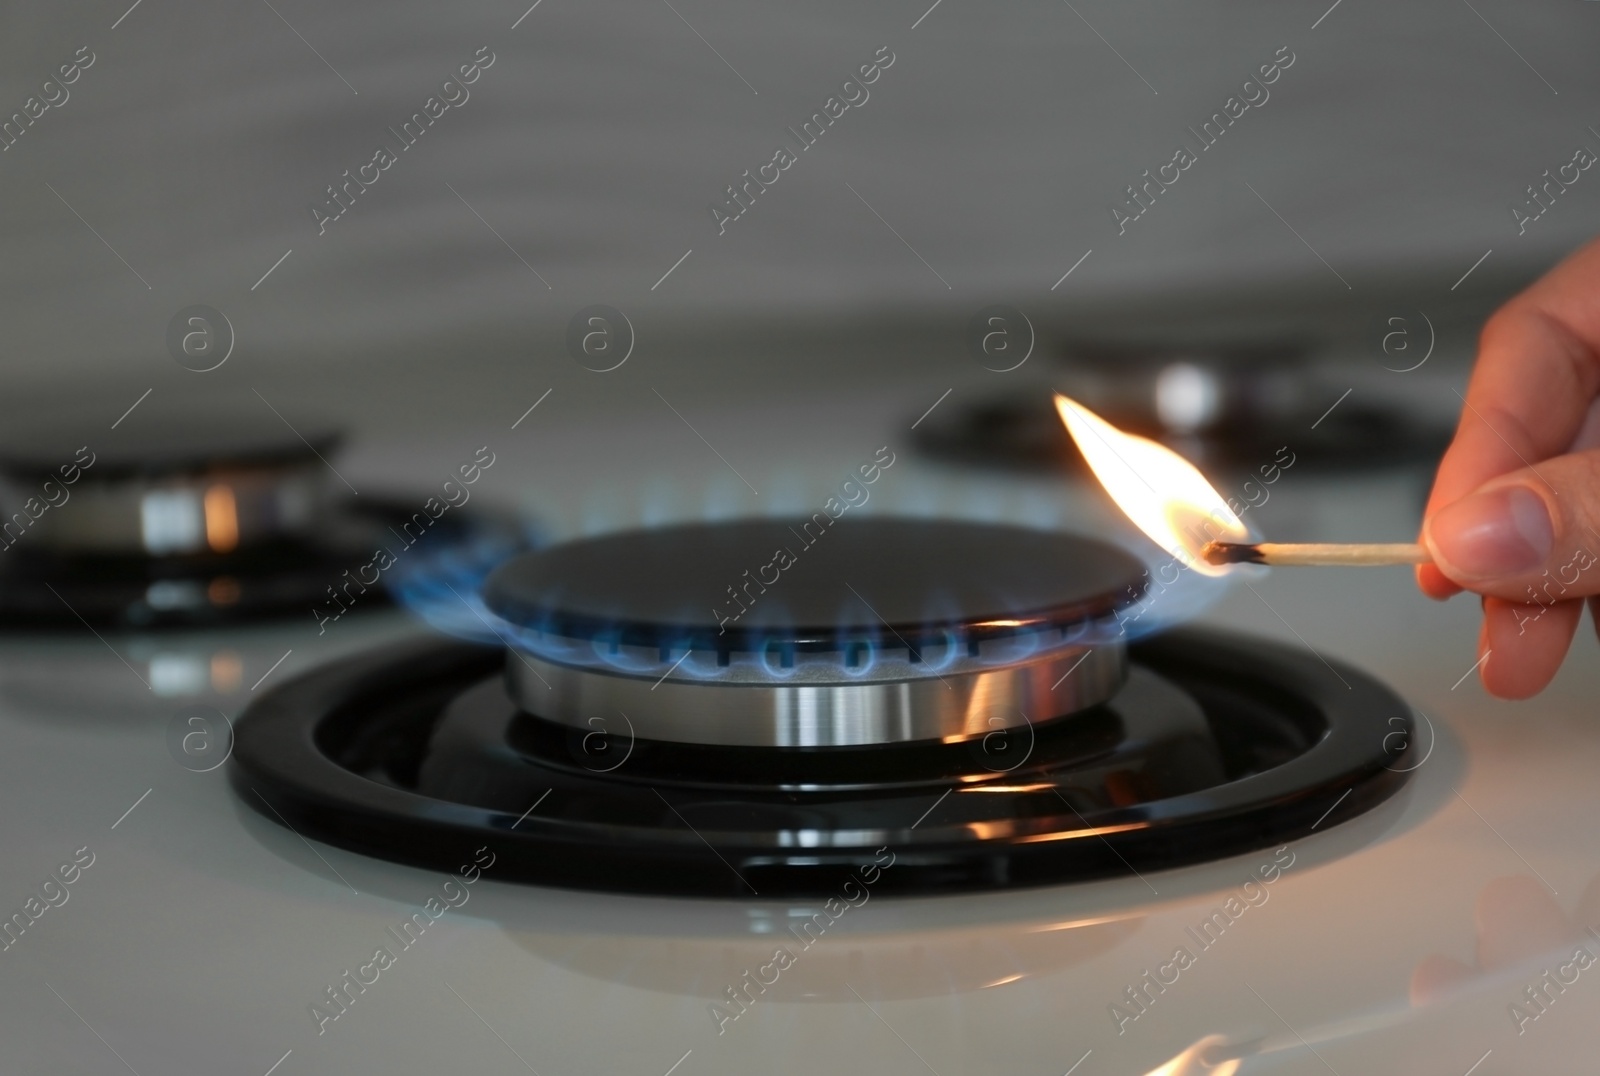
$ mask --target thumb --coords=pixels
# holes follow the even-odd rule
[[[1434,512],[1424,528],[1424,540],[1440,572],[1451,581],[1474,592],[1515,602],[1548,605],[1556,600],[1600,595],[1600,450],[1565,455],[1497,478],[1464,497]]]

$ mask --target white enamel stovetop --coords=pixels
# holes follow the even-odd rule
[[[1476,626],[1467,600],[1437,607],[1416,594],[1403,569],[1283,571],[1225,595],[1205,616],[1359,664],[1394,685],[1429,721],[1437,739],[1405,792],[1367,816],[1273,851],[1146,877],[978,896],[870,900],[844,914],[736,1019],[719,1022],[711,1006],[788,942],[787,923],[813,915],[815,902],[657,900],[538,889],[495,881],[492,865],[473,886],[445,890],[446,877],[308,843],[240,803],[220,771],[190,772],[168,751],[167,727],[182,705],[201,702],[235,715],[252,696],[316,664],[421,629],[397,613],[347,617],[319,639],[312,616],[243,631],[97,638],[86,631],[0,642],[0,911],[39,916],[0,958],[0,1071],[23,1073],[538,1073],[675,1074],[863,1072],[1143,1074],[1208,1036],[1262,1047],[1241,1072],[1468,1073],[1569,1072],[1590,1056],[1600,977],[1572,960],[1577,947],[1599,954],[1600,900],[1587,892],[1600,869],[1600,731],[1593,718],[1600,677],[1590,638],[1545,696],[1517,706],[1487,699],[1468,672]],[[935,469],[904,446],[907,424],[944,386],[921,382],[838,395],[805,389],[716,409],[696,394],[692,418],[761,494],[759,501],[647,390],[569,387],[511,432],[525,385],[495,413],[444,416],[421,438],[366,424],[339,467],[358,488],[414,486],[486,440],[501,461],[478,494],[536,510],[559,533],[694,515],[797,509],[826,494],[829,476],[888,441],[899,452],[870,509],[961,513],[1112,533],[1119,524],[1056,482]],[[1280,536],[1403,538],[1416,519],[1424,475],[1409,473],[1336,481],[1287,472],[1259,521]],[[1455,994],[1410,998],[1413,969],[1437,955],[1463,961]],[[388,931],[441,894],[462,893],[409,949],[400,950]],[[1173,981],[1133,1020],[1110,1009],[1149,972]],[[346,971],[372,981],[337,1020],[318,1019]],[[1204,950],[1188,932],[1221,908],[1235,920]],[[1276,881],[1244,889],[1263,865]],[[395,951],[387,968],[372,965],[377,948]],[[1542,1012],[1524,992],[1544,989]]]
[[[1023,304],[1041,327],[1031,377],[1063,339],[1130,339],[1181,313],[1210,327],[1191,339],[1280,344],[1336,331],[1352,351],[1340,363],[1412,391],[1446,361],[1446,305],[1486,309],[1592,232],[1600,169],[1525,228],[1506,207],[1595,132],[1594,4],[938,3],[797,5],[716,0],[178,4],[78,0],[0,7],[0,115],[13,119],[0,169],[2,413],[69,407],[88,444],[106,443],[129,404],[203,389],[236,406],[322,413],[353,435],[335,463],[354,488],[423,498],[482,445],[498,459],[472,496],[525,510],[559,535],[744,513],[812,512],[849,469],[887,445],[898,458],[861,511],[947,514],[1125,535],[1124,523],[1062,481],[945,469],[916,458],[909,427],[930,406],[953,408],[1001,385],[963,352],[967,321],[988,302]],[[306,842],[238,800],[221,770],[191,772],[168,749],[170,722],[189,704],[228,712],[317,664],[424,629],[398,612],[347,615],[319,636],[313,613],[245,630],[151,636],[0,633],[0,920],[28,924],[0,953],[0,1073],[272,1075],[441,1073],[642,1076],[851,1073],[1142,1076],[1210,1036],[1250,1054],[1239,1071],[1478,1075],[1592,1071],[1600,993],[1600,894],[1586,895],[1600,868],[1600,667],[1588,629],[1555,686],[1529,704],[1488,700],[1473,680],[1475,605],[1423,600],[1404,569],[1283,571],[1219,595],[1204,617],[1361,665],[1402,692],[1438,735],[1406,791],[1369,815],[1294,843],[1269,887],[1243,889],[1274,851],[1175,872],[1022,892],[869,902],[844,914],[734,1021],[712,1010],[817,908],[810,902],[649,900],[505,885],[489,870],[383,969],[372,956],[448,879]],[[1282,540],[1396,540],[1414,535],[1425,475],[1324,479],[1290,469],[1253,520]],[[772,153],[882,47],[897,58],[831,132],[726,229],[706,205]],[[1133,224],[1107,213],[1244,88],[1281,49],[1297,57],[1234,128]],[[638,328],[638,351],[613,374],[581,369],[562,346],[569,318],[599,302],[618,304]],[[326,229],[308,208],[425,107],[440,120]],[[238,349],[213,373],[170,362],[165,333],[192,303],[216,307],[237,331]],[[1427,369],[1401,375],[1374,366],[1380,339],[1430,316],[1442,342]],[[482,50],[496,59],[448,111],[424,103]],[[1230,898],[1238,915],[1210,947],[1172,958]],[[1136,1017],[1114,1011],[1148,974],[1170,980]],[[335,1021],[326,996],[348,972],[371,981]],[[1453,373],[1419,394],[1455,411],[1461,354]],[[68,87],[45,85],[80,49],[96,57]]]

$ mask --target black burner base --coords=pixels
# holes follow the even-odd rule
[[[1310,655],[1247,637],[1182,629],[1133,646],[1134,674],[1117,698],[1093,710],[967,742],[802,749],[712,747],[633,740],[620,715],[585,733],[519,712],[501,687],[504,652],[437,640],[407,644],[329,666],[278,688],[250,707],[238,726],[230,777],[244,800],[261,810],[263,797],[299,833],[378,858],[449,871],[485,843],[495,850],[497,879],[614,891],[730,897],[834,894],[862,865],[894,861],[874,883],[874,892],[924,893],[1060,883],[1178,866],[1270,847],[1365,812],[1397,791],[1405,779],[1410,710],[1394,693],[1351,667],[1329,668]]]

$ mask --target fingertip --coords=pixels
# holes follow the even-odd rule
[[[1538,694],[1553,680],[1571,644],[1583,606],[1582,600],[1569,600],[1546,606],[1518,603],[1490,597],[1484,602],[1484,623],[1479,653],[1488,655],[1480,669],[1480,680],[1488,693],[1500,699],[1523,700]]]
[[[1480,605],[1485,615],[1481,622],[1475,649],[1477,674],[1477,680],[1487,693],[1494,694],[1489,689],[1487,666],[1492,655],[1490,643],[1490,628],[1487,615],[1487,598],[1480,597]]]
[[[1462,588],[1450,580],[1432,563],[1417,566],[1415,574],[1418,586],[1425,596],[1437,601],[1444,601],[1461,592]]]
[[[1540,693],[1553,678],[1553,671],[1543,671],[1527,666],[1516,667],[1504,662],[1497,666],[1490,664],[1495,655],[1491,652],[1489,657],[1479,669],[1479,679],[1486,693],[1499,700],[1517,702],[1532,698]]]

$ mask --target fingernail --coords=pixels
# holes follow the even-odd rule
[[[1553,527],[1543,499],[1524,486],[1509,486],[1470,496],[1441,510],[1429,524],[1428,533],[1437,553],[1457,575],[1478,579],[1503,577],[1529,571],[1542,565],[1552,553],[1554,541]]]

